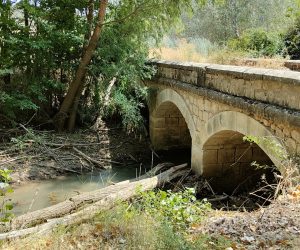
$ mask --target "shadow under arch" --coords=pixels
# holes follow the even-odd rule
[[[220,113],[209,119],[205,126],[205,135],[203,139],[202,152],[203,152],[202,163],[203,175],[207,178],[212,179],[212,185],[217,189],[231,191],[242,183],[252,183],[248,185],[255,185],[263,173],[268,175],[270,179],[273,178],[273,173],[270,169],[263,168],[257,169],[253,166],[253,162],[260,166],[276,166],[280,172],[281,161],[278,156],[274,154],[273,150],[266,145],[251,144],[243,139],[246,134],[260,138],[268,138],[271,145],[281,145],[280,141],[264,126],[254,119],[242,113],[231,111],[226,111]]]
[[[166,149],[182,147],[191,147],[191,142],[193,137],[195,133],[196,128],[194,122],[191,112],[188,106],[182,97],[175,91],[171,89],[164,89],[157,94],[155,104],[151,109],[150,116],[150,135],[152,143],[155,149],[161,150],[162,149]]]
[[[191,114],[192,114],[188,106],[182,96],[175,91],[171,89],[164,89],[158,93],[156,100],[156,103],[154,111],[155,112],[159,109],[160,105],[165,102],[170,102],[172,103],[178,108],[185,120],[189,129],[191,136],[193,135],[196,129],[196,127],[193,119]]]

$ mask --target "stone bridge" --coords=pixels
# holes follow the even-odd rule
[[[208,64],[184,63],[161,61],[151,61],[150,63],[157,69],[156,74],[152,79],[144,82],[150,89],[149,107],[150,113],[150,135],[153,146],[156,150],[191,147],[191,167],[198,174],[214,178],[216,183],[222,182],[226,187],[233,186],[254,173],[255,169],[251,166],[254,161],[261,165],[276,165],[281,171],[285,171],[278,149],[278,145],[291,156],[300,156],[300,73],[286,70],[276,70]],[[254,136],[261,141],[259,145],[242,140],[245,135]]]

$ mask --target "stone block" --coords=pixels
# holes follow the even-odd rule
[[[284,134],[282,130],[280,128],[276,128],[276,136],[280,138],[284,138]]]
[[[285,137],[291,137],[291,132],[289,128],[288,127],[284,127],[283,132]]]
[[[184,118],[182,116],[181,118],[180,116],[178,125],[181,127],[186,127],[187,125],[187,124]]]
[[[287,138],[285,142],[286,145],[291,153],[293,154],[297,151],[296,150],[297,145],[295,140],[291,138]]]
[[[166,124],[165,123],[165,118],[152,118],[150,121],[151,126],[155,128],[165,128]]]
[[[217,164],[218,162],[218,150],[204,150],[203,155],[203,162],[206,164],[204,165],[209,164]]]
[[[218,162],[221,163],[231,163],[235,162],[235,148],[231,148],[233,149],[220,149],[218,153]]]
[[[203,170],[203,174],[206,178],[209,177],[221,177],[222,175],[222,165],[216,164],[206,164],[204,169]]]
[[[168,134],[168,135],[173,136],[179,137],[180,135],[180,127],[170,127],[166,129],[166,130]]]
[[[165,118],[165,123],[166,125],[171,127],[172,126],[178,126],[179,124],[179,118],[174,118],[169,117]]]
[[[255,90],[255,99],[263,101],[266,101],[267,97],[267,92],[264,90]]]

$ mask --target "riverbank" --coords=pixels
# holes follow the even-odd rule
[[[140,198],[120,203],[112,210],[101,212],[79,224],[57,228],[52,232],[43,236],[34,235],[26,238],[0,242],[3,249],[151,249],[300,249],[300,186],[295,187],[277,200],[272,200],[268,207],[265,202],[260,203],[247,193],[240,193],[236,195],[216,194],[210,187],[207,181],[190,173],[164,186],[164,190],[171,190],[174,196],[186,188],[195,188],[195,196],[200,202],[205,200],[212,204],[209,210],[205,206],[205,213],[200,212],[200,220],[195,223],[190,223],[182,230],[178,231],[174,225],[177,220],[171,219],[165,220],[145,210]],[[136,175],[139,176],[145,171],[144,166],[151,165],[152,153],[148,139],[133,134],[129,135],[116,126],[106,125],[96,132],[88,131],[81,131],[74,134],[53,134],[46,131],[26,131],[16,137],[12,141],[1,144],[1,165],[14,170],[13,177],[14,185],[20,185],[21,189],[31,182],[71,175],[84,174],[93,171],[101,171],[106,166],[122,169],[131,165],[140,166]],[[177,210],[172,207],[166,212],[173,214]],[[155,206],[160,207],[166,202],[160,200]],[[157,193],[153,193],[154,197],[159,197]],[[183,160],[182,152],[179,157]]]
[[[200,209],[197,214],[190,213],[195,222],[191,222],[186,215],[181,219],[176,218],[178,214],[177,205],[185,211],[192,211],[193,200],[181,202],[183,193],[173,193],[169,196],[165,196],[159,191],[155,193],[145,194],[140,198],[119,204],[111,210],[100,212],[95,216],[80,223],[65,227],[59,227],[49,234],[41,236],[33,235],[23,239],[17,239],[1,242],[1,249],[151,249],[224,249],[299,249],[300,245],[299,239],[300,233],[300,200],[295,198],[275,201],[269,206],[250,213],[246,212],[226,211],[210,209],[206,202],[197,205]],[[174,198],[176,197],[175,205],[166,203]],[[152,206],[149,212],[149,205]]]
[[[115,124],[103,123],[97,132],[89,130],[83,131],[78,131],[73,134],[59,134],[52,131],[38,131],[25,128],[20,128],[9,135],[9,131],[5,132],[6,137],[0,145],[0,165],[2,169],[6,168],[12,171],[11,177],[11,181],[14,186],[19,185],[23,185],[29,182],[53,179],[64,176],[73,175],[79,175],[104,169],[126,167],[132,165],[140,165],[142,169],[151,163],[151,158],[152,154],[148,137],[135,134],[128,134]]]

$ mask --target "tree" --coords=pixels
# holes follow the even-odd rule
[[[137,33],[146,32],[153,33],[156,29],[161,31],[177,19],[180,15],[180,9],[189,5],[190,1],[187,0],[183,1],[172,1],[168,0],[162,1],[124,1],[120,2],[118,1],[114,4],[110,4],[109,14],[110,20],[105,23],[106,13],[109,6],[107,0],[101,0],[99,4],[97,21],[92,35],[84,52],[74,78],[70,85],[66,95],[58,113],[56,114],[55,119],[59,130],[63,129],[65,125],[65,122],[69,116],[71,108],[73,107],[73,113],[69,125],[69,130],[73,130],[78,101],[78,97],[81,93],[83,89],[85,76],[86,76],[87,68],[91,61],[94,54],[104,26],[114,23],[130,23],[136,26],[139,24],[139,29],[135,29]],[[147,35],[137,34],[142,39],[147,37]],[[92,5],[91,1],[88,5]],[[144,39],[142,42],[146,42]]]
[[[266,1],[254,0],[250,1],[244,0],[208,0],[206,5],[198,9],[193,16],[183,15],[183,21],[185,25],[185,31],[183,32],[183,36],[188,37],[202,37],[207,39],[214,43],[223,44],[230,39],[239,37],[245,30],[258,28],[263,29],[269,32],[281,30],[289,26],[291,21],[286,16],[287,10],[289,7],[294,5],[294,0],[288,0],[284,1],[278,0],[264,0]]]
[[[66,117],[67,119],[67,114],[70,110],[73,105],[76,105],[75,99],[78,94],[82,91],[83,81],[86,75],[87,70],[87,66],[88,66],[91,60],[95,50],[102,31],[103,25],[104,25],[105,15],[108,3],[108,0],[101,0],[99,4],[98,15],[93,33],[90,37],[88,44],[85,49],[74,78],[70,85],[66,95],[58,113],[55,118],[57,121],[58,129],[61,130],[64,128]],[[72,122],[69,127],[70,130],[72,130],[75,124]],[[89,6],[93,3],[89,2]]]
[[[113,78],[115,79],[111,91],[107,109],[110,113],[117,112],[124,117],[128,126],[130,114],[136,121],[140,120],[137,114],[139,107],[138,102],[146,92],[138,85],[139,80],[149,76],[151,69],[144,64],[147,57],[150,41],[154,40],[158,41],[164,33],[174,22],[178,21],[182,10],[191,9],[193,0],[154,0],[150,1],[142,0],[107,1],[103,0],[23,0],[21,1],[1,1],[0,45],[1,49],[0,96],[0,113],[17,122],[27,120],[35,114],[33,121],[37,123],[48,123],[54,115],[54,123],[60,129],[65,129],[67,120],[70,131],[74,128],[77,113],[82,120],[91,122],[99,112],[99,108],[103,107],[103,95]]]

